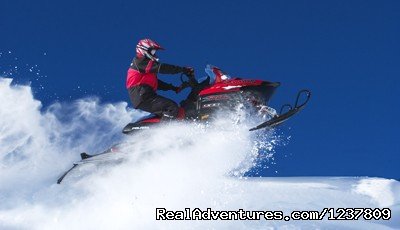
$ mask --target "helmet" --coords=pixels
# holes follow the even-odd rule
[[[155,54],[156,51],[160,49],[163,50],[165,50],[159,44],[150,39],[143,39],[139,41],[136,47],[136,53],[137,57],[141,57],[145,56],[152,60],[158,61],[158,59]]]

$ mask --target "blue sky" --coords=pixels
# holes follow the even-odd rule
[[[263,173],[270,176],[379,176],[399,179],[400,145],[398,139],[399,118],[400,54],[400,1],[198,1],[117,1],[3,1],[0,5],[0,73],[11,73],[17,82],[24,83],[31,81],[36,97],[46,105],[56,100],[67,101],[96,94],[105,102],[129,101],[124,85],[126,71],[133,56],[137,41],[147,36],[159,42],[167,50],[158,54],[163,62],[194,67],[198,76],[204,76],[204,64],[211,63],[236,76],[282,82],[270,105],[276,106],[293,100],[298,89],[307,88],[313,91],[313,96],[307,108],[280,129],[284,134],[292,136],[289,145],[277,148],[275,167]],[[159,76],[164,80],[178,84],[178,76]],[[179,102],[185,95],[165,94]]]

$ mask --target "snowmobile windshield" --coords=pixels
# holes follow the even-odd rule
[[[207,65],[205,69],[206,74],[210,77],[210,84],[212,84],[227,80],[232,78],[227,74],[222,71],[222,70],[215,66],[211,65]]]

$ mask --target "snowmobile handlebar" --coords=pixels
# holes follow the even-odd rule
[[[188,87],[192,87],[193,88],[197,86],[198,84],[198,83],[194,76],[193,75],[189,75],[182,73],[180,76],[181,84],[181,88],[182,90]],[[186,76],[188,79],[186,82],[183,77],[184,76]]]

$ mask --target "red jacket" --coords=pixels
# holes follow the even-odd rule
[[[166,90],[170,89],[172,85],[166,83],[161,81],[157,77],[157,73],[168,74],[175,74],[183,72],[184,68],[182,67],[161,63],[149,59],[145,57],[139,58],[135,57],[132,62],[128,70],[127,75],[126,88],[128,89],[140,85],[149,85],[156,92],[160,85],[160,89]]]

